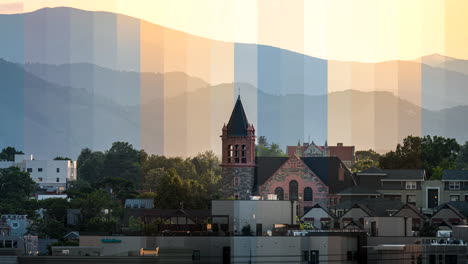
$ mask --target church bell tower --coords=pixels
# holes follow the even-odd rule
[[[222,138],[222,162],[221,162],[223,182],[223,192],[226,197],[233,197],[236,199],[247,200],[252,194],[254,186],[255,164],[255,130],[253,124],[249,124],[239,95],[236,102],[228,124],[223,126],[221,138]]]

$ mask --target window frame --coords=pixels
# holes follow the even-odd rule
[[[461,182],[459,181],[450,181],[449,184],[449,190],[460,190]]]
[[[405,181],[405,189],[408,190],[416,190],[417,188],[417,182],[415,181]]]

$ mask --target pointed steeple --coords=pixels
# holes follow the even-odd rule
[[[230,136],[247,136],[247,131],[249,127],[249,124],[239,95],[238,97],[232,113],[229,121],[227,125],[227,135]]]

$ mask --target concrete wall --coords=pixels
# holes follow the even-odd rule
[[[405,223],[405,217],[364,217],[364,228],[370,235],[372,222],[376,222],[377,236],[412,236],[412,218],[407,218]]]
[[[223,247],[229,247],[233,263],[245,262],[282,263],[288,262],[295,263],[301,263],[305,251],[317,250],[319,253],[319,258],[320,262],[334,262],[341,263],[346,261],[348,251],[358,252],[358,240],[357,236],[328,236],[325,234],[321,236],[293,237],[289,236],[267,237],[248,237],[244,236],[234,237],[127,237],[111,237],[122,241],[120,245],[114,244],[102,243],[102,237],[92,236],[80,236],[80,246],[85,247],[102,247],[102,256],[127,256],[129,251],[135,251],[142,247],[147,248],[160,247],[160,258],[165,249],[183,249],[200,250],[200,263],[221,263],[223,254]]]
[[[269,200],[214,200],[212,203],[212,215],[229,215],[229,230],[236,234],[240,234],[243,227],[249,224],[252,232],[256,232],[256,224],[262,224],[262,233],[264,233],[268,230],[273,230],[273,224],[296,224],[296,202],[289,201]],[[214,223],[224,224],[224,222],[216,222],[218,218],[214,218]]]

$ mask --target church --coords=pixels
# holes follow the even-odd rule
[[[222,159],[221,163],[223,182],[223,190],[226,196],[242,200],[249,200],[253,196],[258,196],[262,199],[268,199],[268,195],[275,194],[278,200],[294,200],[298,202],[302,212],[306,212],[316,204],[327,206],[332,206],[339,203],[339,192],[356,185],[356,181],[347,166],[337,156],[313,157],[302,157],[293,153],[285,157],[255,157],[255,142],[256,138],[254,126],[248,120],[239,95],[236,102],[228,123],[222,127]]]

